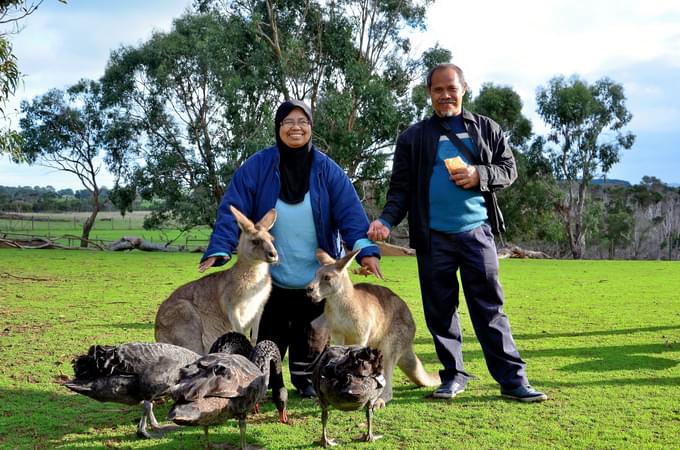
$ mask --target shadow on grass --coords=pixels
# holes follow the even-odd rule
[[[597,386],[605,387],[608,386],[613,387],[636,386],[661,387],[665,386],[674,388],[680,385],[680,377],[667,377],[663,378],[651,377],[646,378],[628,378],[612,379],[571,382],[559,381],[552,379],[538,380],[535,382],[536,386],[551,388],[561,388]]]
[[[678,345],[654,344],[645,344],[643,345],[600,346],[551,349],[545,349],[520,351],[524,359],[539,358],[551,358],[574,357],[586,360],[561,367],[557,370],[568,371],[593,371],[597,372],[606,371],[635,370],[643,369],[652,370],[665,370],[680,365],[680,360],[671,359],[657,356],[647,356],[652,353],[660,355],[665,352],[678,352]]]
[[[465,393],[452,399],[437,399],[431,396],[435,388],[433,387],[401,386],[394,388],[394,396],[390,403],[391,404],[408,406],[424,402],[431,402],[435,404],[450,402],[456,402],[456,404],[469,405],[479,404],[502,399],[499,395],[469,395]],[[472,379],[470,383],[475,382]]]
[[[76,394],[52,392],[24,389],[12,389],[0,388],[0,430],[12,432],[4,435],[0,433],[3,448],[52,448],[64,446],[69,447],[76,445],[80,448],[102,448],[121,447],[128,448],[141,439],[136,436],[137,425],[142,413],[142,405],[126,405],[115,403],[103,403]],[[203,427],[183,427],[178,431],[166,434],[163,438],[154,441],[153,449],[175,449],[206,448]],[[230,419],[220,426],[210,427],[210,442],[214,444],[228,442],[236,447],[240,441],[237,421]],[[267,412],[261,413],[255,418],[248,417],[247,425],[276,420],[276,414],[272,405]],[[171,402],[165,402],[154,409],[160,422],[164,424]],[[263,445],[246,431],[246,439],[249,445]]]
[[[680,360],[667,358],[659,356],[648,356],[649,354],[660,355],[666,352],[678,352],[680,345],[657,344],[583,347],[523,350],[520,343],[519,350],[522,357],[526,362],[536,358],[559,359],[564,357],[580,359],[584,361],[559,367],[558,370],[575,372],[582,371],[598,372],[628,370],[666,370],[680,365]],[[479,349],[469,350],[464,350],[464,361],[472,361],[478,359],[483,359],[483,353]]]
[[[644,369],[651,370],[665,370],[680,365],[680,360],[648,355],[660,355],[667,352],[678,352],[680,344],[674,342],[666,343],[635,345],[577,347],[541,349],[523,349],[520,341],[518,345],[521,356],[526,361],[536,358],[559,358],[566,357],[583,359],[584,361],[563,366],[558,369],[565,371],[587,371],[594,372]],[[517,340],[529,339],[559,337],[572,337],[614,335],[627,335],[639,332],[650,332],[680,329],[680,326],[665,326],[618,330],[576,333],[529,335],[515,335]],[[477,347],[472,350],[468,350],[470,344],[479,345],[478,341],[475,337],[465,336],[463,349],[465,361],[472,361],[484,358],[482,351]],[[423,362],[438,362],[436,353],[417,353]],[[427,338],[420,338],[416,341],[421,344],[427,344]]]
[[[547,332],[526,334],[513,334],[514,338],[518,340],[545,339],[550,338],[579,337],[592,336],[603,336],[626,335],[637,333],[661,331],[674,330],[680,330],[680,325],[668,325],[666,326],[643,327],[639,328],[618,329],[600,330],[581,332],[551,333]]]
[[[467,392],[453,399],[448,400],[436,399],[430,396],[435,388],[408,386],[394,387],[394,396],[390,404],[399,405],[405,407],[423,402],[431,402],[435,404],[450,402],[460,405],[480,405],[495,401],[507,401],[499,394],[468,394]],[[670,377],[664,378],[648,377],[646,378],[633,378],[607,379],[573,382],[555,381],[555,379],[535,379],[533,384],[544,389],[550,394],[550,388],[607,387],[628,387],[632,386],[643,387],[676,387],[680,385],[680,377]],[[476,383],[472,379],[469,383]]]

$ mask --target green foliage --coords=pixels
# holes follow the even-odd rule
[[[634,210],[629,206],[629,200],[630,190],[618,187],[608,191],[608,200],[603,218],[603,236],[608,244],[609,253],[608,257],[614,259],[617,247],[622,247],[628,244],[631,239],[631,233],[635,224]]]
[[[565,240],[564,232],[562,223],[554,208],[554,203],[563,195],[553,177],[540,153],[536,148],[541,145],[542,140],[538,137],[526,151],[519,150],[515,151],[518,173],[518,178],[512,186],[498,193],[498,199],[503,211],[507,226],[507,240],[516,244],[534,246],[538,243],[547,244],[554,244],[561,248]]]
[[[557,147],[548,148],[548,156],[552,164],[554,176],[559,180],[564,180],[568,183],[569,191],[564,203],[557,208],[564,220],[565,228],[573,258],[581,258],[585,248],[585,237],[588,232],[587,224],[583,221],[586,204],[587,187],[599,172],[606,174],[619,159],[620,150],[632,148],[635,137],[631,132],[626,133],[621,129],[629,123],[632,117],[625,104],[626,99],[621,85],[607,78],[602,78],[591,85],[576,76],[566,79],[561,75],[550,80],[547,87],[538,87],[537,92],[537,110],[546,124],[550,127],[549,141],[555,143]]]
[[[305,99],[314,109],[314,142],[344,167],[361,192],[366,183],[379,185],[387,179],[385,162],[396,137],[416,117],[408,96],[414,73],[419,74],[421,62],[409,57],[410,44],[403,31],[409,28],[423,29],[428,0],[399,2],[385,1],[367,3],[358,1],[320,2],[268,2],[253,0],[225,1],[195,1],[193,10],[175,21],[171,33],[157,33],[139,48],[121,48],[113,54],[103,80],[109,102],[124,111],[145,145],[135,155],[114,155],[122,187],[133,188],[145,198],[160,197],[165,204],[148,219],[150,227],[170,219],[187,227],[212,223],[225,187],[234,171],[255,151],[272,143],[272,112],[282,98]],[[121,195],[119,207],[127,209],[123,201],[132,195]]]
[[[521,147],[530,139],[532,132],[532,126],[530,121],[522,115],[521,110],[523,105],[520,97],[510,86],[497,86],[492,83],[484,83],[479,93],[472,101],[467,103],[467,109],[490,117],[496,121],[505,132],[511,145],[517,147]]]
[[[121,176],[121,188],[133,189],[145,199],[161,198],[164,202],[149,220],[150,227],[171,219],[188,227],[212,223],[226,183],[239,165],[270,139],[271,110],[274,99],[262,86],[263,75],[267,73],[267,65],[259,59],[253,37],[237,18],[223,18],[213,14],[184,15],[176,20],[169,33],[155,33],[151,39],[137,48],[124,47],[113,53],[103,80],[107,103],[113,105],[125,114],[126,121],[138,134],[142,146],[111,156],[117,171]],[[119,196],[121,209],[127,209],[123,199],[131,199],[132,195]]]
[[[4,116],[5,114],[4,105],[7,99],[15,92],[19,79],[19,70],[18,70],[16,58],[12,52],[12,46],[8,39],[4,36],[0,35],[0,115]]]
[[[621,149],[628,149],[633,145],[635,137],[631,132],[625,133],[621,129],[629,123],[632,117],[625,104],[626,99],[621,85],[607,78],[600,79],[591,85],[574,75],[568,81],[562,76],[550,80],[547,87],[538,87],[537,92],[538,113],[552,130],[548,137],[550,141],[559,144],[559,148],[552,150],[550,154],[555,175],[558,179],[573,180],[581,179],[588,182],[601,171],[605,175],[618,160]]]
[[[680,286],[675,262],[502,260],[501,275],[507,298],[505,310],[511,321],[515,339],[527,366],[531,382],[551,397],[541,405],[525,405],[501,400],[496,382],[490,377],[463,301],[460,309],[467,372],[476,376],[463,394],[451,401],[439,401],[428,398],[432,388],[415,388],[397,368],[393,401],[374,415],[375,428],[384,438],[369,445],[371,449],[494,448],[532,449],[541,448],[625,448],[658,449],[676,447],[680,373]],[[72,393],[57,383],[73,374],[70,361],[94,343],[111,344],[138,341],[153,342],[153,322],[158,305],[177,287],[200,276],[196,271],[197,255],[138,252],[89,252],[0,249],[0,314],[3,320],[0,336],[0,446],[4,448],[130,448],[198,449],[205,447],[202,428],[184,428],[155,442],[136,438],[135,431],[142,407],[98,402]],[[316,401],[300,399],[291,388],[289,408],[290,425],[278,424],[272,402],[263,402],[261,413],[248,416],[247,442],[270,450],[311,447],[321,436],[320,409]],[[440,368],[430,336],[424,322],[414,257],[387,257],[382,260],[387,285],[407,301],[416,322],[415,350],[429,372]],[[345,412],[330,410],[329,431],[345,448],[366,450],[367,444],[351,440],[365,430],[363,411]],[[238,444],[238,425],[231,419],[223,425],[210,428],[211,441]],[[170,402],[156,406],[158,419],[163,419],[170,406]],[[290,387],[288,369],[284,364],[285,380]]]
[[[14,95],[19,79],[19,71],[16,58],[13,53],[11,43],[4,35],[0,34],[0,118],[6,118],[5,105],[10,96]],[[17,132],[7,128],[3,125],[0,129],[0,155],[6,154],[16,161],[21,160],[21,141]],[[5,4],[0,5],[0,17],[7,7],[12,5],[17,2],[10,1]]]

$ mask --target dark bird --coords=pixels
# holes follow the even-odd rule
[[[251,360],[258,368],[262,369],[264,361],[258,360],[266,356],[267,352],[261,350],[256,353],[249,339],[241,333],[233,331],[225,334],[218,338],[212,345],[210,349],[210,353],[220,353],[236,354],[244,356]],[[279,413],[279,421],[282,423],[288,423],[287,413],[288,393],[283,380],[283,373],[280,367],[275,366],[280,363],[280,358],[270,358],[270,375],[269,386],[272,390],[272,399]],[[261,346],[270,346],[272,341],[267,341]],[[259,402],[255,407],[255,411],[259,413]]]
[[[210,348],[209,353],[218,353],[238,354],[248,358],[253,350],[253,346],[248,338],[241,333],[234,331],[230,331],[217,338]]]
[[[322,433],[321,444],[324,448],[337,444],[334,440],[329,438],[327,432],[327,425],[330,405],[342,411],[357,410],[365,408],[367,421],[367,433],[360,439],[367,442],[375,441],[383,436],[373,434],[372,419],[374,410],[386,383],[383,374],[383,359],[380,351],[366,347],[352,346],[329,346],[319,357],[313,365],[313,383],[317,393],[322,412]]]
[[[198,359],[200,355],[190,350],[175,345],[162,343],[129,343],[116,346],[92,345],[87,354],[76,357],[73,362],[75,377],[64,384],[68,389],[102,402],[114,402],[133,405],[144,401],[144,413],[139,421],[137,434],[148,439],[153,437],[147,430],[147,420],[154,431],[168,431],[177,427],[173,426],[160,426],[153,413],[153,401],[167,395],[170,389],[178,382],[181,368]]]
[[[169,419],[180,425],[203,426],[208,440],[208,426],[222,423],[231,418],[236,418],[239,424],[240,436],[240,449],[246,449],[246,415],[254,409],[255,405],[263,399],[269,382],[270,368],[274,367],[277,374],[281,372],[281,357],[276,345],[270,341],[262,341],[256,345],[249,359],[237,354],[213,353],[204,356],[180,370],[180,378],[177,384],[172,390],[172,396],[175,402],[168,414]]]

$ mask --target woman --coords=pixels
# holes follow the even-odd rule
[[[260,322],[258,340],[270,339],[277,344],[283,357],[290,346],[289,364],[292,383],[303,397],[315,396],[307,368],[319,351],[312,343],[315,337],[310,323],[323,312],[323,303],[315,305],[307,298],[305,288],[312,280],[319,264],[315,256],[316,249],[321,248],[336,259],[341,255],[340,238],[351,249],[360,249],[356,259],[366,270],[381,278],[378,247],[366,237],[369,222],[350,180],[340,166],[311,144],[312,126],[311,108],[302,101],[288,100],[280,105],[275,116],[276,145],[259,151],[245,162],[235,173],[220,205],[216,223],[207,249],[199,266],[201,272],[212,266],[219,266],[227,262],[237,245],[239,229],[228,207],[232,205],[256,222],[271,208],[277,208],[277,220],[270,231],[274,236],[280,263],[271,267],[273,288]]]

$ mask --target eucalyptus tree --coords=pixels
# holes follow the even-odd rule
[[[23,101],[21,105],[22,116],[20,122],[24,156],[29,164],[37,164],[74,175],[91,196],[91,214],[83,224],[81,246],[87,248],[87,240],[96,218],[103,205],[102,190],[98,178],[104,160],[110,153],[121,153],[124,147],[135,145],[131,135],[120,125],[124,122],[112,111],[107,111],[102,105],[102,97],[101,86],[97,81],[82,80],[66,90],[53,89],[29,102]]]
[[[138,192],[145,199],[162,199],[161,206],[147,219],[146,226],[157,226],[171,219],[181,228],[213,223],[216,210],[230,176],[246,158],[271,140],[270,125],[275,98],[268,86],[269,71],[268,61],[258,56],[258,47],[253,45],[254,37],[238,17],[223,17],[210,13],[189,13],[175,20],[171,31],[164,33],[157,32],[146,42],[137,47],[123,47],[113,52],[103,79],[107,102],[125,113],[139,137],[141,145],[134,154],[113,154],[120,183],[111,195],[122,210],[128,208]]]
[[[567,193],[557,209],[563,219],[572,257],[576,259],[582,258],[585,248],[588,223],[584,220],[589,186],[595,176],[607,173],[619,160],[621,150],[632,147],[635,137],[632,133],[622,131],[633,117],[626,107],[626,99],[622,85],[604,77],[591,85],[576,76],[566,79],[561,75],[550,80],[547,86],[537,88],[537,111],[549,128],[548,140],[557,145],[549,147],[547,155],[551,162],[554,176],[562,182],[566,183]]]
[[[315,109],[314,141],[344,167],[356,184],[385,180],[386,160],[399,131],[412,121],[414,112],[409,100],[409,90],[420,61],[409,56],[410,42],[403,36],[405,29],[424,28],[425,6],[432,1],[388,1],[196,0],[191,11],[175,21],[170,33],[155,33],[149,41],[137,47],[122,47],[113,53],[103,80],[109,103],[127,113],[142,142],[140,153],[115,155],[120,184],[111,195],[122,209],[127,208],[137,192],[147,199],[154,197],[164,200],[147,225],[157,225],[172,218],[180,225],[212,224],[217,204],[234,170],[255,151],[273,142],[272,112],[283,98],[306,99]]]
[[[432,1],[345,0],[327,1],[253,0],[203,1],[203,6],[238,16],[247,24],[270,57],[274,87],[281,98],[295,98],[308,101],[315,113],[314,138],[347,172],[351,179],[359,184],[385,179],[386,161],[399,132],[414,120],[414,111],[410,101],[410,87],[420,73],[421,60],[410,57],[411,43],[404,35],[406,30],[424,30],[426,6]]]

